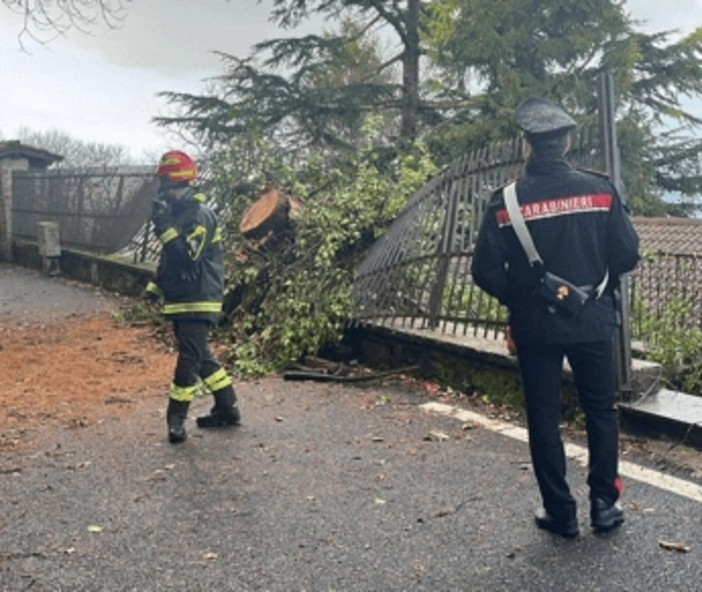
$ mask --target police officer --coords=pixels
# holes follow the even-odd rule
[[[616,190],[605,176],[576,169],[565,158],[569,144],[569,132],[576,122],[558,106],[542,98],[530,97],[518,104],[515,123],[525,134],[527,157],[525,175],[516,182],[516,193],[523,219],[544,265],[531,265],[507,212],[502,188],[493,194],[480,227],[471,270],[475,283],[509,308],[511,335],[516,346],[525,399],[531,457],[543,504],[536,516],[537,526],[570,539],[579,534],[575,500],[566,481],[566,459],[560,433],[562,365],[565,357],[569,362],[586,422],[589,456],[588,478],[591,527],[597,532],[612,530],[625,520],[618,501],[623,486],[618,476],[618,421],[615,403],[613,340],[619,319],[615,297],[620,275],[635,268],[638,258],[638,238]],[[575,314],[562,310],[538,294],[537,289],[546,270],[581,288],[589,297]]]
[[[153,204],[152,220],[156,234],[162,245],[162,253],[154,281],[149,282],[143,293],[144,298],[153,301],[163,298],[163,314],[172,321],[178,345],[178,355],[167,408],[168,437],[171,444],[186,441],[185,423],[190,404],[194,397],[199,379],[214,395],[214,406],[208,415],[197,418],[197,427],[206,428],[238,425],[240,418],[236,396],[231,379],[213,354],[208,344],[208,332],[220,315],[223,286],[223,268],[220,230],[214,213],[205,204],[205,197],[194,185],[198,177],[196,164],[189,155],[180,151],[168,151],[160,160],[157,171],[160,186],[159,197]]]

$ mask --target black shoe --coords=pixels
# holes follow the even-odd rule
[[[172,399],[169,399],[167,414],[168,438],[170,443],[175,444],[184,442],[187,438],[187,434],[185,428],[185,424],[189,406],[189,402],[176,401]]]
[[[232,407],[224,409],[215,407],[213,407],[209,415],[198,417],[196,421],[198,428],[214,428],[235,426],[240,423],[240,413],[237,407]]]
[[[542,508],[536,512],[535,519],[537,527],[551,532],[565,538],[571,539],[577,537],[579,533],[579,529],[577,521],[575,517],[564,521],[558,521],[554,519]]]
[[[169,426],[169,430],[168,437],[170,443],[175,444],[184,442],[187,438],[187,434],[183,424],[178,425],[173,425]]]
[[[606,532],[614,529],[621,525],[624,521],[624,516],[622,508],[616,503],[609,503],[602,499],[598,498],[594,498],[591,502],[591,525],[595,532]]]

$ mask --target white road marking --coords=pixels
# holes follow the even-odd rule
[[[702,486],[694,483],[643,467],[634,463],[620,460],[619,465],[619,471],[621,475],[702,503]],[[451,405],[435,402],[429,402],[419,406],[425,411],[453,417],[464,423],[472,423],[519,441],[528,443],[528,435],[526,429],[497,420],[491,419],[477,413]],[[565,443],[566,455],[574,460],[583,467],[587,467],[588,461],[588,453],[587,448],[571,443]]]

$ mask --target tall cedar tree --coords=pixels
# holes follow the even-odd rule
[[[440,0],[433,3],[433,18],[430,25],[431,56],[440,67],[441,76],[433,84],[448,96],[471,96],[475,102],[470,110],[454,110],[441,134],[433,135],[432,150],[452,157],[513,132],[513,107],[527,95],[544,95],[562,103],[584,125],[596,123],[596,77],[603,68],[613,72],[617,97],[619,136],[623,171],[634,212],[641,214],[685,213],[666,206],[660,196],[674,191],[690,198],[702,194],[702,139],[699,135],[701,120],[684,107],[686,99],[700,98],[702,91],[702,28],[671,44],[669,32],[647,35],[635,30],[633,21],[625,14],[623,3],[604,0],[510,0],[498,3],[482,0]]]
[[[275,0],[271,19],[283,28],[297,26],[303,19],[316,15],[329,16],[342,15],[342,25],[337,33],[293,38],[266,40],[254,46],[252,55],[244,59],[220,52],[228,72],[217,82],[220,93],[216,96],[162,93],[170,102],[180,106],[180,115],[155,119],[161,125],[185,127],[199,135],[203,141],[216,144],[242,132],[254,122],[257,127],[278,129],[284,140],[294,146],[307,145],[357,149],[347,131],[359,129],[361,120],[369,113],[386,114],[389,122],[394,117],[396,125],[388,128],[388,140],[412,141],[417,134],[418,118],[426,106],[420,105],[419,68],[421,54],[420,29],[424,14],[422,1],[392,2],[360,0],[329,1]],[[379,28],[399,42],[399,51],[381,61],[377,33]]]
[[[654,215],[672,211],[661,199],[663,194],[676,192],[691,198],[702,193],[700,120],[683,106],[702,93],[702,28],[674,42],[666,32],[649,35],[639,32],[619,0],[404,0],[275,0],[272,20],[285,29],[313,16],[343,17],[356,23],[333,35],[271,40],[260,43],[248,59],[225,56],[230,66],[217,94],[197,96],[163,93],[183,110],[179,116],[158,119],[159,123],[194,130],[209,142],[225,141],[256,126],[293,150],[300,147],[355,148],[349,131],[366,112],[395,114],[399,121],[394,129],[388,128],[387,144],[419,136],[425,139],[436,162],[443,163],[488,142],[516,135],[513,119],[514,105],[532,93],[561,102],[584,125],[596,123],[596,76],[604,68],[614,72],[623,170],[635,213]],[[341,55],[348,61],[348,46],[381,26],[401,42],[399,54],[374,58],[365,70],[356,62],[359,74],[342,80],[328,74],[338,68]],[[401,82],[379,74],[393,64],[401,64]],[[259,68],[254,60],[265,52],[269,57]]]

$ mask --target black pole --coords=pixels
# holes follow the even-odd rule
[[[616,135],[614,88],[613,78],[611,72],[603,71],[598,76],[598,100],[599,124],[602,164],[603,169],[607,172],[618,192],[625,206],[628,202],[628,194],[621,177],[620,161]],[[630,316],[629,285],[628,274],[623,274],[620,279],[619,294],[619,310],[621,317],[621,323],[615,338],[615,370],[616,388],[620,398],[626,399],[633,394],[632,377],[631,333]]]

